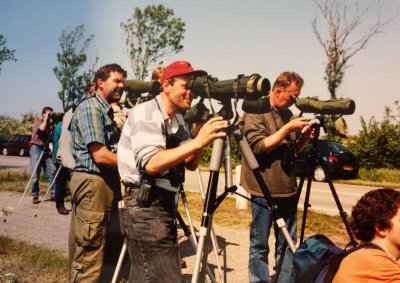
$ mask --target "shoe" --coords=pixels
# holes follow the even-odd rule
[[[32,203],[35,204],[39,204],[40,202],[38,198],[39,197],[33,197],[33,199]]]
[[[57,208],[58,213],[64,215],[68,215],[69,213],[69,211],[63,206],[61,206]]]

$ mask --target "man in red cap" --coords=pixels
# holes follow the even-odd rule
[[[227,127],[228,123],[220,117],[212,118],[202,126],[194,129],[194,138],[191,139],[185,127],[184,121],[180,112],[190,108],[195,95],[192,90],[187,87],[188,82],[195,76],[207,75],[205,71],[194,70],[189,62],[183,61],[177,61],[165,67],[161,78],[162,92],[154,99],[136,106],[130,111],[118,145],[118,168],[125,190],[124,198],[126,209],[122,217],[126,224],[123,228],[127,241],[128,250],[131,260],[130,282],[182,282],[179,252],[175,219],[176,206],[175,197],[179,190],[181,180],[178,168],[182,165],[191,170],[195,170],[201,158],[201,150],[216,138],[226,136],[224,132],[218,131]]]

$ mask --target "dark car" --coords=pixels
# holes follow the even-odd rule
[[[17,154],[21,156],[28,155],[31,144],[30,142],[31,140],[31,135],[16,135],[12,140],[8,142],[3,145],[2,154],[4,155],[13,154]]]
[[[357,177],[358,173],[359,166],[355,156],[350,150],[340,143],[328,140],[318,140],[318,150],[322,159],[326,166],[329,174],[332,179],[353,179]],[[301,176],[303,175],[305,159],[308,153],[312,146],[312,141],[311,141],[302,152],[298,156],[296,160],[295,167],[295,171],[296,175]],[[326,179],[322,166],[316,166],[314,173],[314,179],[317,181],[325,181]]]

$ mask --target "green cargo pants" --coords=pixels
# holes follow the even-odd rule
[[[80,172],[74,172],[70,181],[72,209],[71,228],[70,237],[70,278],[71,282],[110,282],[122,247],[123,239],[120,230],[117,206],[117,203],[121,198],[119,176],[103,177],[99,175]]]

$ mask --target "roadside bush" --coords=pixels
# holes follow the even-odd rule
[[[376,169],[372,169],[360,168],[358,175],[359,175],[359,179],[364,180],[366,180],[376,182],[400,183],[400,170],[394,169],[386,169],[382,168]]]
[[[362,128],[357,137],[350,141],[348,145],[349,149],[356,155],[361,167],[365,167],[367,169],[379,168],[400,169],[400,106],[399,101],[394,101],[397,108],[397,114],[392,115],[392,110],[386,106],[384,118],[382,122],[377,122],[373,116],[367,124],[363,117],[360,118]]]

